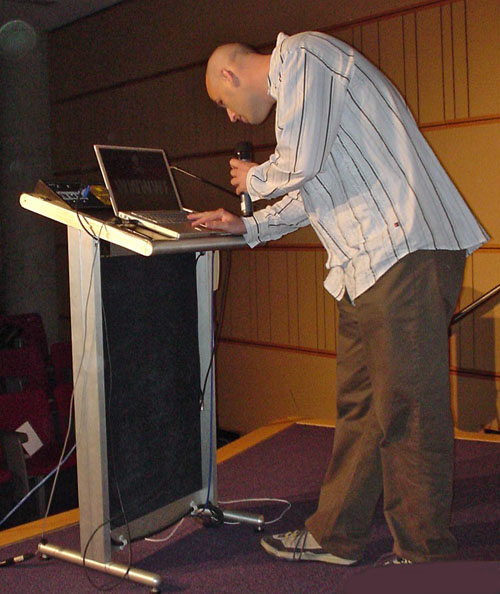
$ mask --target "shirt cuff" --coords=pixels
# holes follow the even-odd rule
[[[254,215],[247,217],[242,217],[242,220],[245,226],[246,232],[242,235],[248,245],[253,248],[254,247],[261,243],[258,231],[259,231],[258,224],[256,220]]]
[[[262,198],[259,194],[254,191],[250,184],[251,176],[252,178],[252,172],[258,167],[257,165],[250,168],[247,173],[246,182],[247,192],[250,196],[252,202],[260,200]]]

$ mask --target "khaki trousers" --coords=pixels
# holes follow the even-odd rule
[[[374,511],[382,492],[385,517],[394,541],[394,552],[414,562],[430,561],[450,557],[456,552],[456,542],[449,529],[452,494],[453,464],[453,424],[450,406],[448,328],[462,284],[465,259],[465,251],[425,250],[407,255],[387,272],[367,291],[352,303],[345,297],[340,303],[337,373],[337,420],[332,457],[322,486],[317,511],[306,521],[306,526],[325,549],[344,558],[360,560],[369,539]]]

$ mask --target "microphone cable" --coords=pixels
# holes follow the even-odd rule
[[[217,189],[221,191],[230,194],[234,198],[236,197],[234,192],[229,189],[219,185],[215,183],[200,176],[194,174],[188,171],[174,165],[170,165],[170,169],[177,171],[197,180],[201,182]]]

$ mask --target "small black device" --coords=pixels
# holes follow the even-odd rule
[[[61,199],[72,208],[80,210],[97,209],[103,209],[110,208],[111,204],[109,198],[109,194],[105,186],[96,184],[88,185],[84,185],[78,182],[68,181],[45,181],[39,180],[35,188],[34,193],[43,195],[48,198],[53,198],[56,196]]]

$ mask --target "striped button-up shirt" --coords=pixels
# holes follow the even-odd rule
[[[346,291],[353,300],[373,285],[380,276],[407,254],[422,249],[465,249],[469,254],[488,239],[422,135],[401,95],[387,78],[357,51],[341,41],[317,32],[289,36],[280,33],[271,58],[267,92],[276,100],[276,149],[267,162],[248,170],[247,188],[252,200],[284,198],[244,219],[246,227],[245,239],[250,246],[278,238],[310,223],[328,253],[325,287],[338,300]]]

